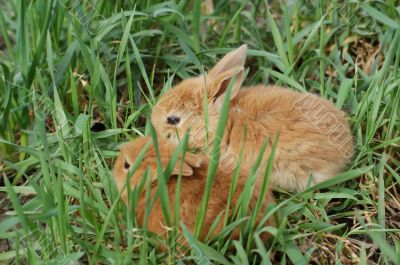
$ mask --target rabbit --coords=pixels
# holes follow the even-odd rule
[[[177,161],[171,176],[167,181],[169,202],[171,207],[171,213],[174,213],[175,191],[177,187],[177,175],[182,174],[179,215],[180,220],[188,227],[189,231],[194,232],[196,217],[204,194],[206,181],[209,158],[203,153],[195,154],[186,152],[184,156],[183,163],[181,158]],[[231,186],[232,178],[232,174],[227,174],[223,171],[217,170],[215,178],[210,194],[209,201],[201,233],[199,239],[204,240],[209,231],[212,224],[220,213],[225,211]],[[139,153],[148,142],[153,140],[149,137],[139,137],[121,147],[120,153],[115,163],[113,172],[117,187],[121,194],[122,200],[127,204],[128,197],[126,189],[127,174]],[[152,199],[157,191],[157,175],[156,150],[151,142],[140,165],[130,178],[129,188],[132,189],[140,183],[146,169],[148,169],[151,179],[151,197]],[[147,225],[147,229],[152,232],[164,237],[166,231],[164,219],[159,198],[150,211]],[[158,145],[161,163],[165,169],[176,147],[168,141],[163,139],[158,139]],[[231,207],[235,205],[241,193],[248,178],[248,169],[242,168],[238,177],[236,189],[232,199]],[[136,204],[136,219],[142,227],[145,214],[146,198],[145,184]],[[259,218],[257,222],[262,218],[267,206],[274,202],[271,190],[267,190],[266,195],[262,202]],[[251,199],[249,203],[249,210],[254,209],[261,190],[261,183],[255,183]],[[223,217],[212,234],[215,235],[222,230],[223,221]],[[238,239],[240,233],[236,229],[230,237]],[[265,232],[260,235],[263,240],[267,240],[271,235]],[[273,218],[266,220],[266,225],[272,226],[275,224]],[[258,177],[256,181],[262,181],[262,178]]]
[[[222,157],[238,157],[244,147],[244,163],[250,166],[255,162],[264,141],[268,139],[269,143],[263,157],[264,165],[271,151],[271,146],[279,131],[279,138],[276,153],[274,159],[271,180],[272,186],[281,188],[294,192],[303,191],[308,187],[333,177],[342,172],[351,160],[353,152],[353,140],[349,125],[344,112],[340,111],[329,101],[312,94],[298,92],[275,85],[258,85],[246,88],[240,89],[244,78],[244,65],[248,46],[244,45],[225,55],[206,75],[184,80],[173,88],[166,91],[152,109],[151,120],[159,136],[176,144],[189,129],[189,147],[205,149],[215,141],[215,134],[227,88],[232,81],[229,101],[229,116],[221,142]]]

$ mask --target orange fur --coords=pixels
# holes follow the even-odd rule
[[[204,192],[209,160],[205,154],[198,154],[186,153],[183,163],[179,215],[180,221],[184,222],[190,231],[193,232],[196,218]],[[204,239],[208,232],[212,224],[220,213],[226,209],[232,178],[232,174],[228,174],[223,171],[218,170],[212,187],[202,232],[199,239]],[[127,180],[127,176],[128,170],[124,168],[125,163],[132,165],[139,153],[151,138],[147,137],[139,137],[123,146],[114,166],[114,175],[117,186],[122,195],[122,200],[126,203],[128,199],[126,189],[123,188]],[[129,187],[132,189],[139,184],[147,168],[152,179],[156,185],[156,174],[157,170],[156,157],[156,153],[152,143],[147,150],[144,158],[139,167],[130,179]],[[160,202],[158,199],[150,212],[147,226],[149,230],[159,235],[164,235],[166,231]],[[171,213],[174,213],[175,193],[177,186],[177,175],[179,173],[182,160],[178,160],[174,169],[173,174],[167,182],[169,201],[171,208]],[[158,143],[161,161],[164,169],[168,163],[174,150],[175,146],[165,140],[160,139]],[[136,215],[139,225],[143,226],[146,202],[145,197],[147,192],[143,191],[139,197],[136,208]],[[231,205],[234,206],[244,186],[247,179],[247,170],[243,169],[239,175],[235,193]],[[249,211],[255,207],[261,188],[261,183],[254,185],[253,197],[250,199]],[[264,213],[267,205],[273,201],[272,193],[268,190],[262,207],[260,212]],[[151,197],[152,199],[157,191],[157,186],[152,184]],[[214,235],[222,230],[222,222],[221,221],[214,232]],[[235,231],[231,237],[237,238],[239,231]],[[267,221],[267,224],[273,225],[273,219]],[[261,177],[256,181],[262,181]],[[269,235],[263,235],[265,239]]]
[[[186,131],[190,129],[189,145],[193,147],[204,148],[213,142],[222,104],[229,81],[234,80],[230,100],[229,120],[222,141],[223,156],[237,157],[245,143],[244,160],[248,167],[254,163],[264,140],[268,140],[271,144],[280,130],[280,135],[271,178],[272,184],[292,191],[300,191],[306,189],[308,182],[315,184],[339,174],[349,163],[353,153],[353,141],[350,129],[344,113],[339,110],[329,101],[308,93],[295,92],[289,89],[276,86],[266,86],[260,85],[246,88],[239,90],[243,79],[243,69],[247,49],[245,45],[226,55],[207,75],[185,80],[161,96],[158,103],[154,107],[152,113],[152,121],[160,137],[176,143],[182,138]],[[179,124],[172,125],[167,123],[166,118],[171,115],[178,116],[180,120]],[[204,110],[206,104],[208,115],[208,130],[207,132]],[[264,162],[270,153],[270,144],[264,156]],[[248,128],[245,141],[244,139],[244,128]]]

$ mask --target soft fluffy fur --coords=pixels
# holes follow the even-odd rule
[[[184,222],[188,229],[193,232],[196,218],[198,211],[204,193],[209,159],[203,154],[198,154],[186,153],[184,161],[178,160],[171,176],[167,183],[169,200],[172,214],[174,211],[175,195],[175,191],[177,184],[177,176],[180,171],[180,167],[182,164],[182,176],[179,215],[180,221]],[[228,174],[218,169],[212,188],[202,231],[200,238],[203,239],[207,234],[212,224],[220,213],[225,210],[228,198],[232,180],[232,174]],[[127,180],[128,169],[125,169],[125,164],[132,165],[136,158],[147,142],[152,140],[148,137],[139,137],[123,146],[114,166],[114,175],[117,186],[122,195],[123,202],[127,202],[127,191],[123,188]],[[157,174],[156,153],[152,143],[147,150],[144,158],[139,167],[131,178],[129,187],[132,189],[139,184],[147,168],[153,183],[151,193],[152,198],[157,190]],[[149,215],[147,227],[151,231],[159,235],[164,235],[166,231],[160,201],[157,200]],[[165,140],[159,140],[158,147],[159,145],[160,158],[164,168],[166,167],[174,150],[174,145]],[[146,191],[144,190],[140,195],[137,203],[136,212],[136,217],[139,225],[143,225],[145,210],[145,201]],[[237,186],[231,205],[234,206],[242,190],[248,177],[246,169],[242,169],[238,178]],[[256,183],[250,203],[249,210],[254,209],[261,190],[261,183]],[[265,213],[265,209],[269,203],[273,202],[273,198],[271,193],[268,189],[260,211],[261,213]],[[218,233],[222,227],[221,221],[213,234]],[[235,231],[232,236],[234,239],[238,237],[240,231]],[[271,218],[266,224],[273,225],[273,221]],[[269,235],[263,235],[266,240]],[[262,182],[261,176],[257,181]]]
[[[164,94],[152,111],[152,121],[159,135],[163,138],[175,143],[181,139],[186,131],[190,128],[190,146],[204,148],[213,142],[220,113],[226,90],[230,81],[234,81],[231,90],[229,118],[223,139],[222,149],[224,153],[222,157],[237,158],[245,143],[244,160],[249,167],[254,163],[263,141],[267,139],[271,143],[275,138],[278,131],[280,131],[279,141],[272,174],[272,184],[292,191],[300,191],[305,189],[308,183],[315,184],[339,174],[344,169],[351,159],[353,151],[353,141],[350,129],[344,113],[339,110],[329,101],[308,93],[300,93],[289,89],[276,86],[266,86],[260,85],[239,90],[242,83],[247,47],[241,46],[224,57],[207,75],[185,80]],[[182,120],[176,125],[167,124],[167,117],[172,115],[178,117]],[[207,106],[208,118],[208,131],[206,126],[204,106]],[[264,162],[270,153],[270,144],[264,156]],[[244,141],[244,128],[247,128],[246,138]]]

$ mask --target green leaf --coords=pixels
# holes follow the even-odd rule
[[[371,16],[375,19],[388,26],[394,29],[398,28],[400,25],[398,21],[397,22],[393,20],[383,13],[372,7],[366,3],[365,3],[361,5],[364,10]]]
[[[192,250],[192,252],[197,258],[196,260],[197,264],[214,264],[210,262],[213,261],[220,263],[218,264],[227,264],[225,265],[231,264],[226,258],[217,251],[209,246],[197,240],[189,231],[186,226],[182,223],[181,224],[182,230],[184,235],[188,242],[191,246]]]

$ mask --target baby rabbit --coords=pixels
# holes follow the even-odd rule
[[[349,126],[344,113],[339,110],[329,101],[308,93],[301,93],[277,86],[269,86],[259,85],[240,90],[244,76],[244,63],[246,58],[247,46],[243,45],[229,53],[219,61],[215,67],[206,75],[185,80],[161,96],[158,103],[153,107],[151,120],[160,137],[176,143],[182,138],[185,132],[190,128],[189,146],[197,148],[205,148],[214,141],[216,129],[226,91],[231,79],[233,83],[230,98],[229,116],[221,147],[224,153],[238,157],[244,145],[244,163],[250,166],[254,163],[264,141],[273,142],[278,132],[280,133],[271,179],[271,184],[291,191],[300,191],[305,189],[308,184],[315,184],[339,174],[349,162],[353,153],[353,141]],[[264,162],[271,150],[271,143],[264,154]],[[205,118],[206,112],[208,117],[206,123]]]
[[[178,160],[174,168],[171,176],[167,182],[169,201],[171,208],[171,214],[174,210],[175,196],[175,191],[177,187],[177,177],[182,163],[182,176],[179,215],[180,221],[184,223],[192,233],[194,230],[196,217],[204,194],[209,158],[204,154],[195,154],[186,152],[183,163],[182,159]],[[228,174],[218,169],[217,171],[210,195],[207,210],[200,237],[201,241],[205,238],[209,231],[212,224],[220,213],[226,209],[227,202],[231,186],[232,178],[232,174]],[[123,188],[127,180],[127,175],[129,170],[139,153],[148,142],[153,140],[149,137],[140,137],[122,146],[120,153],[115,163],[114,170],[114,177],[119,191],[122,192],[122,200],[127,203],[127,190]],[[150,194],[152,199],[157,191],[157,173],[156,152],[154,147],[151,143],[147,150],[143,160],[130,179],[129,188],[132,189],[140,183],[146,169],[148,168],[152,183]],[[158,198],[150,211],[147,226],[148,230],[159,235],[164,235],[166,231],[160,200]],[[160,139],[158,145],[161,163],[165,169],[176,147],[166,140]],[[146,183],[137,201],[136,210],[136,219],[141,227],[144,220],[146,205]],[[239,175],[236,188],[231,205],[233,209],[243,189],[248,177],[247,172],[244,168]],[[249,210],[254,209],[261,190],[261,183],[256,183],[263,180],[259,177],[254,185],[253,196],[250,200],[249,206]],[[272,194],[268,189],[262,205],[258,222],[262,218],[269,203],[273,202]],[[214,235],[221,231],[223,223],[223,217],[214,232]],[[234,231],[232,238],[238,238],[240,231]],[[266,225],[274,225],[273,220],[268,220]],[[261,238],[266,239],[269,235],[263,233]]]

